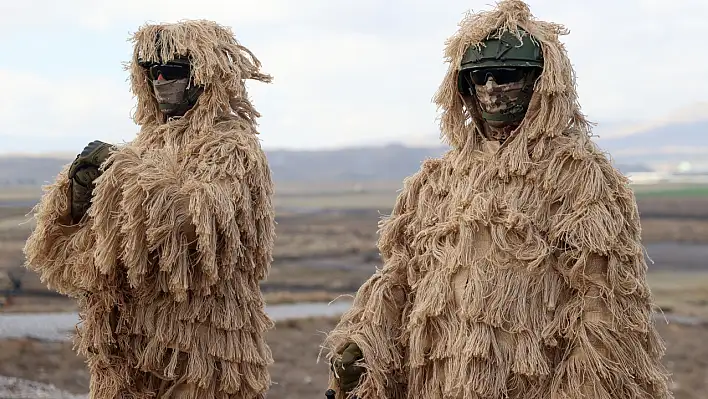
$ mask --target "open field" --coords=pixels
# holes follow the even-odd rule
[[[403,187],[401,182],[369,182],[365,184],[349,183],[340,183],[335,185],[307,186],[307,192],[301,187],[290,185],[276,188],[276,205],[284,209],[294,208],[299,209],[376,209],[386,212],[393,206],[397,193]],[[708,184],[661,183],[648,185],[634,185],[633,189],[638,200],[656,200],[655,205],[667,201],[676,200],[683,201],[687,200],[697,204],[708,204]]]
[[[708,323],[708,266],[704,270],[693,272],[677,272],[663,271],[653,272],[648,274],[648,280],[657,305],[660,307],[662,312],[666,314],[677,314],[683,316],[693,317],[704,320]]]
[[[278,213],[277,238],[274,261],[269,279],[261,285],[269,303],[331,300],[341,294],[352,294],[372,274],[379,263],[376,241],[377,222],[389,212],[395,198],[397,186],[378,183],[366,187],[344,184],[337,187],[308,187],[308,194],[299,186],[281,187],[276,198]],[[643,238],[653,263],[649,264],[649,281],[658,304],[668,316],[688,316],[708,321],[708,196],[691,187],[637,186],[637,194],[643,229]],[[323,331],[330,330],[335,322],[329,318],[279,322],[268,337],[276,362],[271,369],[276,384],[268,397],[297,399],[323,397],[326,385],[327,366],[316,362]],[[0,197],[0,289],[13,282],[2,278],[9,275],[32,295],[14,297],[0,312],[74,311],[73,302],[50,294],[34,274],[22,268],[22,246],[32,227],[25,216],[36,199],[5,192]],[[0,339],[0,376],[17,377],[54,384],[59,388],[78,394],[88,392],[88,377],[82,360],[75,355],[69,342],[45,342],[28,339]],[[659,322],[659,329],[668,346],[666,365],[675,373],[673,389],[677,399],[705,398],[708,391],[708,324],[690,325]],[[655,194],[674,190],[673,194]]]
[[[376,244],[377,225],[381,217],[389,212],[396,192],[390,186],[380,182],[361,191],[347,190],[348,185],[336,187],[339,191],[322,187],[308,194],[291,187],[282,188],[278,209],[275,257],[271,273],[263,288],[269,302],[291,302],[303,300],[319,300],[354,292],[365,279],[372,274],[379,260]],[[651,271],[677,269],[696,271],[700,269],[708,257],[696,244],[708,244],[708,196],[645,196],[638,199],[642,221],[644,242],[649,248],[649,256],[657,262],[649,267]],[[24,206],[3,206],[0,200],[0,291],[9,289],[12,279],[20,284],[23,291],[48,293],[35,275],[20,266],[23,262],[22,247],[33,225],[25,215],[30,211],[31,203]],[[2,310],[7,311],[42,310],[43,306],[58,310],[71,309],[72,303],[57,297],[34,297],[16,297]],[[657,187],[652,190],[679,190],[687,187]],[[651,190],[646,186],[638,186],[638,190]],[[387,195],[392,198],[386,201],[381,200]],[[309,200],[309,207],[300,207]],[[691,248],[678,244],[693,244]],[[352,207],[357,202],[361,207]]]
[[[323,398],[327,385],[327,366],[324,357],[317,363],[323,332],[331,330],[336,321],[332,319],[309,319],[278,323],[268,336],[275,362],[271,369],[272,378],[276,384],[271,389],[268,396],[277,399],[300,399]],[[69,342],[44,342],[28,339],[0,340],[0,375],[23,378],[52,384],[61,389],[76,394],[85,394],[88,390],[89,379],[83,360],[74,353]],[[708,346],[704,345],[708,337],[708,327],[658,323],[659,332],[668,345],[664,362],[673,375],[672,389],[676,399],[703,399],[708,388]]]
[[[16,187],[0,187],[0,202],[25,201],[30,201],[35,199],[39,197],[42,193],[41,188],[32,186],[20,186]]]
[[[681,198],[692,197],[697,198],[704,197],[708,197],[708,185],[704,184],[691,184],[669,183],[659,183],[661,184],[645,185],[637,185],[633,187],[637,198],[663,197],[666,198]]]

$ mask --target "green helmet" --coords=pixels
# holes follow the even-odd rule
[[[462,59],[460,67],[458,71],[458,90],[464,94],[468,94],[470,89],[469,84],[464,77],[466,73],[479,69],[499,67],[532,67],[543,68],[543,58],[540,46],[525,31],[521,30],[522,38],[521,42],[512,32],[506,31],[499,37],[491,35],[483,42],[483,46],[470,46],[466,51]]]

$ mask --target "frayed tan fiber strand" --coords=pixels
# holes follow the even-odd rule
[[[351,341],[361,348],[367,370],[353,393],[360,398],[415,399],[669,399],[668,374],[660,362],[665,349],[653,322],[654,303],[647,283],[639,217],[634,195],[625,178],[590,139],[591,125],[580,112],[572,67],[558,36],[568,33],[562,26],[536,20],[522,0],[503,0],[491,11],[466,15],[456,33],[446,43],[445,54],[450,65],[435,99],[442,112],[440,123],[443,137],[452,147],[442,158],[426,160],[418,172],[405,180],[392,214],[381,222],[378,243],[384,266],[361,286],[350,309],[324,341],[330,360]],[[467,46],[479,46],[488,35],[508,31],[520,34],[524,29],[542,46],[545,67],[536,85],[530,108],[516,133],[502,145],[483,140],[484,127],[478,106],[457,94],[457,69]],[[331,374],[331,387],[337,385]]]
[[[206,86],[205,90],[192,112],[196,114],[190,119],[194,130],[209,126],[217,116],[230,111],[247,121],[254,122],[260,115],[253,107],[248,98],[243,80],[249,79],[270,83],[273,77],[260,71],[261,63],[251,51],[236,41],[231,30],[209,21],[198,20],[194,21],[187,20],[175,24],[145,25],[133,36],[134,48],[133,60],[126,66],[131,75],[131,88],[138,102],[134,117],[137,124],[144,126],[163,122],[165,118],[161,112],[154,98],[147,74],[137,62],[138,58],[151,62],[172,60],[178,55],[189,53],[192,65],[192,77],[195,84]],[[159,32],[159,40],[154,40]]]
[[[58,176],[35,209],[36,227],[25,245],[26,266],[37,272],[49,287],[79,300],[80,318],[75,343],[78,353],[85,356],[91,373],[90,394],[91,399],[166,398],[194,399],[263,398],[271,383],[268,368],[273,359],[264,335],[274,324],[266,314],[258,282],[266,277],[271,263],[274,238],[273,184],[265,155],[259,144],[255,120],[259,116],[248,98],[243,79],[271,80],[259,71],[260,64],[250,51],[236,42],[230,30],[208,21],[184,21],[174,24],[144,26],[134,35],[135,53],[129,67],[132,85],[138,104],[135,119],[141,128],[137,138],[113,151],[96,182],[92,204],[87,216],[78,225],[69,225],[68,166]],[[195,107],[179,119],[165,120],[152,93],[146,73],[137,63],[139,57],[168,59],[178,53],[191,55],[195,82],[206,87]],[[160,32],[163,54],[156,54],[155,35]]]

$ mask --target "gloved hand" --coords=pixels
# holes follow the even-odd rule
[[[365,372],[365,368],[354,364],[356,362],[363,359],[363,355],[358,345],[352,342],[348,344],[340,354],[341,355],[341,359],[334,360],[331,365],[332,370],[338,378],[337,379],[340,391],[348,394],[355,389],[359,382],[361,375]]]
[[[78,223],[88,210],[90,206],[94,184],[94,180],[102,173],[98,170],[101,165],[108,157],[113,146],[109,144],[97,140],[89,143],[71,164],[68,175],[70,180],[71,210],[71,216],[73,223]]]

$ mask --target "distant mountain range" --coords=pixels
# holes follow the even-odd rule
[[[630,135],[614,137],[610,136],[597,138],[596,142],[602,149],[610,153],[618,162],[629,163],[641,163],[656,166],[663,163],[678,163],[685,161],[708,165],[708,117],[703,120],[697,120],[658,126]]]
[[[278,182],[359,182],[382,181],[399,181],[418,170],[422,161],[428,158],[437,157],[444,153],[446,147],[434,147],[414,148],[401,145],[389,145],[384,147],[352,148],[328,151],[266,151],[274,178]],[[57,174],[64,165],[72,161],[70,157],[14,157],[0,157],[0,186],[38,186],[54,180]],[[652,170],[642,165],[617,165],[625,173]]]
[[[399,181],[418,170],[422,161],[429,157],[437,157],[444,153],[446,147],[410,148],[398,144],[381,147],[348,148],[328,151],[296,151],[278,150],[266,151],[275,181],[285,182],[332,182]],[[14,156],[0,156],[0,186],[29,185],[41,185],[53,180],[62,167],[73,160],[73,156],[56,155],[49,157],[27,156],[14,155]]]
[[[266,150],[275,181],[286,182],[337,182],[398,181],[418,170],[422,161],[427,158],[440,156],[447,148],[442,145],[412,147],[401,144],[328,150],[299,151],[291,150]],[[708,165],[708,117],[701,119],[654,125],[630,134],[596,138],[597,145],[611,154],[618,168],[624,173],[649,171],[666,164],[674,165],[684,161]],[[71,161],[75,155],[51,154],[44,156],[18,154],[11,156],[0,156],[0,186],[31,185],[40,185],[53,180],[61,167]]]

